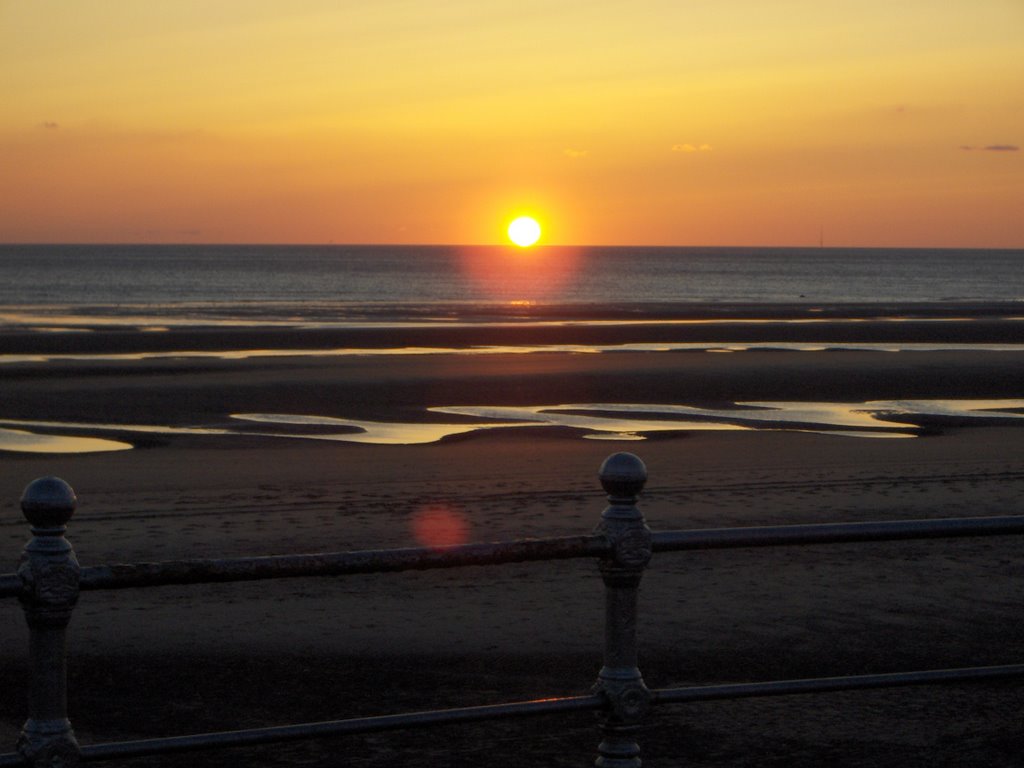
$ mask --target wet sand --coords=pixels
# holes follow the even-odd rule
[[[968,424],[931,420],[927,438],[875,440],[790,432],[678,433],[631,444],[588,441],[569,430],[525,428],[487,432],[424,446],[376,446],[235,436],[131,436],[139,448],[116,454],[44,455],[0,453],[0,563],[11,572],[28,533],[16,505],[24,484],[43,474],[59,474],[76,488],[80,507],[67,532],[83,564],[404,546],[416,543],[411,523],[418,510],[443,508],[461,517],[471,540],[576,534],[592,530],[605,504],[595,476],[603,457],[619,449],[635,452],[647,462],[650,478],[641,506],[654,529],[1017,513],[1024,494],[1024,428]],[[601,664],[602,585],[593,562],[571,562],[454,571],[86,593],[75,612],[71,637],[71,716],[82,743],[587,692]],[[199,360],[83,361],[4,367],[0,384],[5,418],[186,424],[225,424],[233,411],[302,412],[365,418],[424,419],[426,406],[604,401],[718,403],[739,400],[1024,397],[1024,356],[1017,352],[752,352],[732,353],[648,353]],[[641,666],[650,687],[1008,663],[1022,660],[1020,541],[1002,538],[655,556],[641,589]],[[1024,750],[1018,717],[1024,695],[1018,682],[668,707],[639,736],[647,765],[1017,765]],[[599,738],[591,716],[568,716],[227,752],[228,760],[258,765],[333,765],[332,749],[350,765],[587,765]],[[0,752],[10,751],[24,714],[26,632],[17,601],[0,602]],[[213,764],[223,756],[140,761],[142,765]]]

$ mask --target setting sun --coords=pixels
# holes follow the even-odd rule
[[[528,247],[536,243],[539,239],[541,235],[541,228],[538,222],[533,218],[526,216],[516,218],[508,225],[508,237],[512,242],[521,247]]]

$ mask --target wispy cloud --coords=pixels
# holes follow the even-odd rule
[[[562,154],[570,158],[577,159],[587,157],[589,154],[589,150],[583,149],[567,148],[563,150]]]
[[[1016,152],[1020,150],[1020,147],[1016,145],[1004,144],[998,144],[996,145],[990,145],[982,147],[976,147],[968,145],[962,145],[958,148],[964,151],[978,151],[1001,152]]]
[[[687,143],[677,144],[672,145],[671,150],[673,152],[685,153],[704,152],[712,151],[711,145],[707,144],[694,145]]]
[[[59,128],[59,123],[52,121],[46,121],[41,123],[39,127],[48,130],[55,130]]]

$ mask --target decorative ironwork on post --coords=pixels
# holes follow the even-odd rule
[[[67,683],[66,664],[67,626],[79,594],[79,566],[72,547],[64,536],[66,525],[75,510],[76,498],[71,486],[58,478],[46,477],[35,480],[26,487],[21,500],[23,514],[31,524],[33,537],[25,546],[18,570],[22,586],[21,598],[30,632],[31,679],[28,718],[22,729],[17,748],[29,765],[41,768],[73,768],[79,764],[80,749],[67,716]]]
[[[647,479],[646,467],[638,457],[630,453],[617,453],[608,457],[600,468],[599,477],[609,501],[596,532],[605,536],[610,546],[610,554],[598,562],[606,588],[606,616],[604,662],[594,691],[605,695],[607,703],[602,722],[603,737],[595,765],[601,768],[636,768],[641,765],[640,752],[634,733],[649,709],[651,697],[638,668],[636,627],[639,583],[652,554],[651,533],[636,503]]]

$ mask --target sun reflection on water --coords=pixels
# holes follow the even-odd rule
[[[459,265],[462,277],[477,291],[492,300],[499,300],[518,308],[544,300],[564,301],[572,295],[574,282],[578,280],[582,266],[581,249],[565,246],[535,246],[525,249],[514,246],[463,247],[459,252]]]

